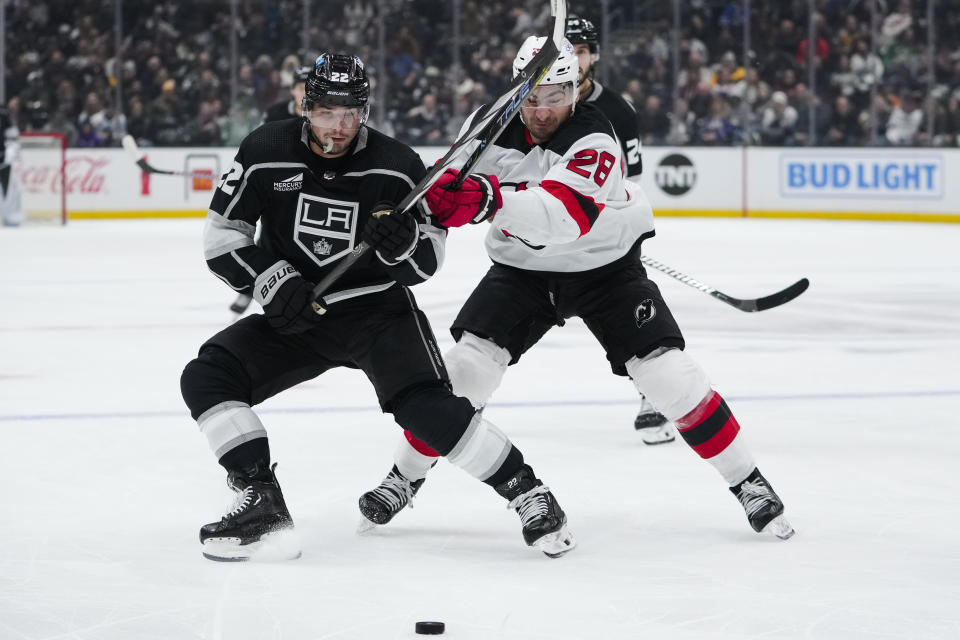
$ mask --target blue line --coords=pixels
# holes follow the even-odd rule
[[[871,400],[881,398],[892,398],[947,397],[960,396],[960,389],[946,389],[925,391],[826,393],[796,394],[753,396],[724,396],[730,402],[770,402],[808,400]],[[155,411],[131,412],[0,415],[0,422],[27,421],[128,419],[189,417],[186,408],[181,411]],[[516,408],[573,407],[632,406],[639,404],[636,398],[601,400],[556,400],[490,403],[490,408]],[[309,414],[379,412],[379,408],[373,404],[360,406],[286,408],[258,408],[257,412],[264,415],[277,414]]]

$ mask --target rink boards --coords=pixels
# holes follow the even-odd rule
[[[658,216],[758,217],[771,218],[818,218],[960,222],[960,183],[946,179],[960,174],[960,150],[896,149],[644,147],[643,156],[644,173],[639,179]],[[234,148],[147,148],[148,163],[160,169],[192,173],[191,177],[143,174],[122,149],[68,149],[66,170],[67,206],[71,219],[192,217],[204,215],[220,175],[229,167],[235,152]],[[48,156],[27,157],[19,171],[26,205],[55,197],[60,189]],[[445,147],[418,147],[425,164],[430,165],[446,151]]]

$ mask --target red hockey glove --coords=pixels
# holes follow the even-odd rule
[[[447,227],[459,227],[469,223],[477,224],[494,215],[503,205],[497,177],[493,175],[471,174],[466,178],[460,188],[456,190],[447,189],[457,178],[459,172],[453,169],[447,169],[426,193],[425,198],[431,212],[441,224]]]

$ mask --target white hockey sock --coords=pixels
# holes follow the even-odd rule
[[[410,481],[414,481],[424,478],[429,470],[437,461],[438,457],[425,455],[416,449],[409,443],[404,436],[398,443],[394,453],[395,464],[402,475]]]
[[[702,368],[685,352],[677,349],[657,350],[643,359],[633,358],[626,363],[626,367],[638,390],[664,415],[676,424],[679,433],[692,449],[715,468],[731,487],[747,477],[756,465],[752,455],[739,432],[739,425],[720,395],[712,390],[709,380]]]
[[[243,443],[258,438],[267,437],[267,432],[259,418],[247,404],[237,401],[228,401],[217,405],[209,409],[200,416],[197,421],[201,432],[207,437],[210,448],[218,459],[229,451]]]
[[[507,436],[494,425],[481,417],[479,412],[474,418],[461,438],[453,449],[447,456],[448,460],[479,480],[484,481],[495,473],[500,467],[510,452],[513,445]]]

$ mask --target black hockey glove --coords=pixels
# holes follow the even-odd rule
[[[287,262],[281,261],[259,276],[254,287],[254,297],[263,307],[265,316],[270,326],[280,334],[296,334],[305,332],[317,326],[326,310],[313,300],[313,284],[302,278],[297,270]]]
[[[367,221],[361,234],[362,239],[374,249],[381,261],[389,265],[397,264],[411,255],[416,249],[419,233],[419,227],[414,213],[410,210],[401,213],[397,212],[392,203],[381,203],[376,206]]]

